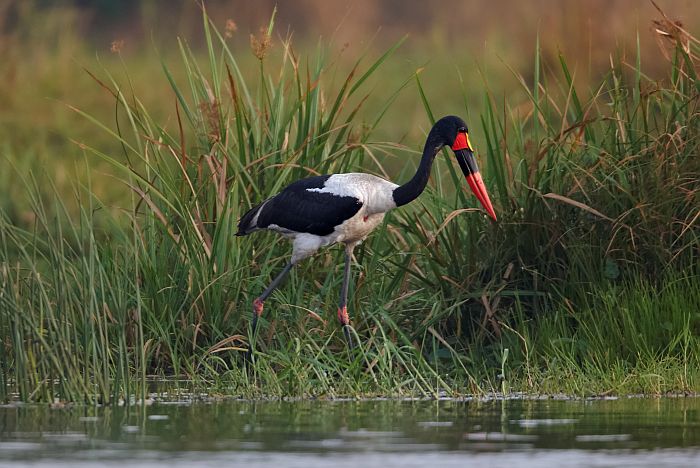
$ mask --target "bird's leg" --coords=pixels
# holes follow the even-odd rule
[[[347,310],[348,287],[349,287],[351,261],[354,244],[346,245],[345,257],[344,274],[341,290],[338,312],[338,318],[350,349],[354,349],[354,344],[349,327],[349,316]]]
[[[252,318],[250,342],[249,346],[248,357],[251,357],[253,352],[256,333],[257,323],[259,318],[262,314],[264,307],[264,303],[267,298],[279,285],[292,268],[294,264],[290,262],[284,268],[273,280],[268,287],[264,290],[262,294],[253,301],[253,314]]]

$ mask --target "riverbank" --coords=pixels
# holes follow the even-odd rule
[[[493,392],[563,393],[577,395],[665,394],[700,390],[700,263],[698,211],[700,204],[700,82],[696,76],[698,41],[668,23],[668,76],[661,81],[647,79],[638,57],[614,56],[609,70],[588,90],[576,86],[574,74],[563,57],[545,70],[538,42],[534,45],[532,78],[513,73],[521,87],[506,100],[483,79],[479,107],[465,104],[473,98],[465,92],[450,109],[434,108],[418,73],[382,83],[383,105],[372,115],[359,114],[367,95],[378,92],[372,81],[394,58],[400,43],[373,59],[359,56],[356,66],[340,80],[327,52],[296,55],[290,41],[278,44],[276,56],[263,49],[274,22],[255,40],[257,75],[249,79],[225,38],[204,16],[205,55],[182,47],[178,62],[163,62],[163,75],[147,78],[170,89],[171,101],[161,108],[147,108],[133,90],[128,72],[91,71],[97,89],[111,99],[116,120],[99,119],[88,109],[74,109],[93,129],[96,141],[112,141],[105,147],[92,144],[90,131],[77,142],[84,154],[85,178],[67,193],[45,177],[21,169],[22,154],[9,154],[3,184],[22,189],[21,200],[6,196],[0,215],[0,398],[39,402],[69,401],[114,404],[129,395],[147,395],[149,376],[178,377],[223,394],[247,397],[407,397],[483,395]],[[403,122],[425,130],[444,113],[464,115],[499,219],[495,224],[480,212],[447,154],[438,156],[429,188],[415,203],[394,212],[358,251],[349,311],[360,348],[349,354],[334,317],[341,276],[340,249],[329,249],[301,265],[269,300],[261,324],[255,365],[245,362],[252,301],[288,259],[289,244],[268,233],[235,238],[235,222],[248,208],[291,181],[310,174],[362,171],[401,181],[412,175],[423,141],[383,142],[374,138],[397,94],[412,88],[426,111],[422,123]],[[106,187],[123,195],[109,203],[101,201]],[[97,177],[90,168],[94,163],[107,173]]]

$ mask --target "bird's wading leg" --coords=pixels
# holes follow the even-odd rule
[[[347,305],[348,291],[350,276],[350,270],[354,245],[355,244],[347,244],[345,252],[345,260],[343,282],[342,282],[338,313],[338,318],[350,349],[354,349],[354,343],[350,332],[349,317],[347,310]]]
[[[290,262],[284,268],[273,280],[260,296],[253,301],[253,314],[252,318],[250,342],[248,354],[248,357],[252,356],[253,351],[257,325],[259,317],[261,316],[264,308],[264,302],[275,289],[279,286],[282,281],[291,270],[294,264]]]

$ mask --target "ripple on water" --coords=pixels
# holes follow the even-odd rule
[[[465,439],[472,441],[504,441],[508,442],[519,441],[533,441],[538,439],[537,435],[514,434],[510,433],[494,432],[474,432],[465,434]]]
[[[399,431],[376,431],[364,429],[352,430],[341,430],[339,431],[339,435],[345,438],[370,438],[374,439],[379,438],[396,438],[404,436],[403,432]]]
[[[628,441],[632,439],[632,434],[592,434],[590,435],[578,435],[574,438],[578,442],[615,442]]]
[[[422,421],[417,423],[418,426],[423,428],[446,427],[452,427],[454,423],[452,422],[454,421]]]
[[[170,416],[166,415],[157,414],[153,414],[148,416],[148,420],[155,421],[161,421],[168,420]]]
[[[513,424],[517,424],[521,427],[525,428],[529,428],[543,426],[568,425],[574,424],[579,420],[575,419],[521,419],[519,420],[511,420],[510,423]]]
[[[6,442],[0,442],[0,452],[4,453],[11,452],[27,452],[41,449],[43,445],[39,443],[32,442],[12,441]]]
[[[472,467],[515,466],[587,467],[592,466],[700,467],[700,420],[700,399],[620,400],[616,401],[530,402],[509,401],[504,403],[380,402],[339,403],[313,402],[278,403],[230,402],[199,404],[185,410],[161,404],[146,409],[102,408],[86,411],[58,411],[37,407],[0,409],[0,468],[31,465],[36,467],[140,466],[199,467],[245,466],[249,468],[276,466],[307,468],[350,468]]]

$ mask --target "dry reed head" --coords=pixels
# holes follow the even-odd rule
[[[234,20],[233,20],[229,18],[226,21],[224,34],[226,38],[231,38],[238,28],[237,25]]]
[[[686,53],[690,53],[690,37],[683,28],[682,22],[678,20],[672,20],[665,18],[658,20],[653,20],[654,31],[657,33],[657,39],[660,43],[664,39],[670,42],[673,48],[677,45],[681,46]]]
[[[117,40],[113,40],[111,43],[110,48],[110,52],[120,54],[125,44],[125,42],[122,38]]]
[[[221,129],[220,122],[220,103],[214,99],[213,100],[200,102],[198,106],[204,120],[205,125],[208,130],[207,134],[210,142],[216,142],[220,140]]]
[[[272,44],[271,36],[265,28],[261,27],[258,36],[251,34],[250,37],[250,43],[253,53],[259,60],[263,60],[268,51]]]
[[[691,42],[696,46],[700,45],[700,41],[688,33],[681,21],[669,18],[663,10],[652,0],[651,2],[661,16],[661,19],[652,21],[654,32],[656,32],[656,39],[659,47],[667,60],[670,59],[669,45],[671,49],[679,46],[688,56],[693,62],[699,58],[691,49]]]

